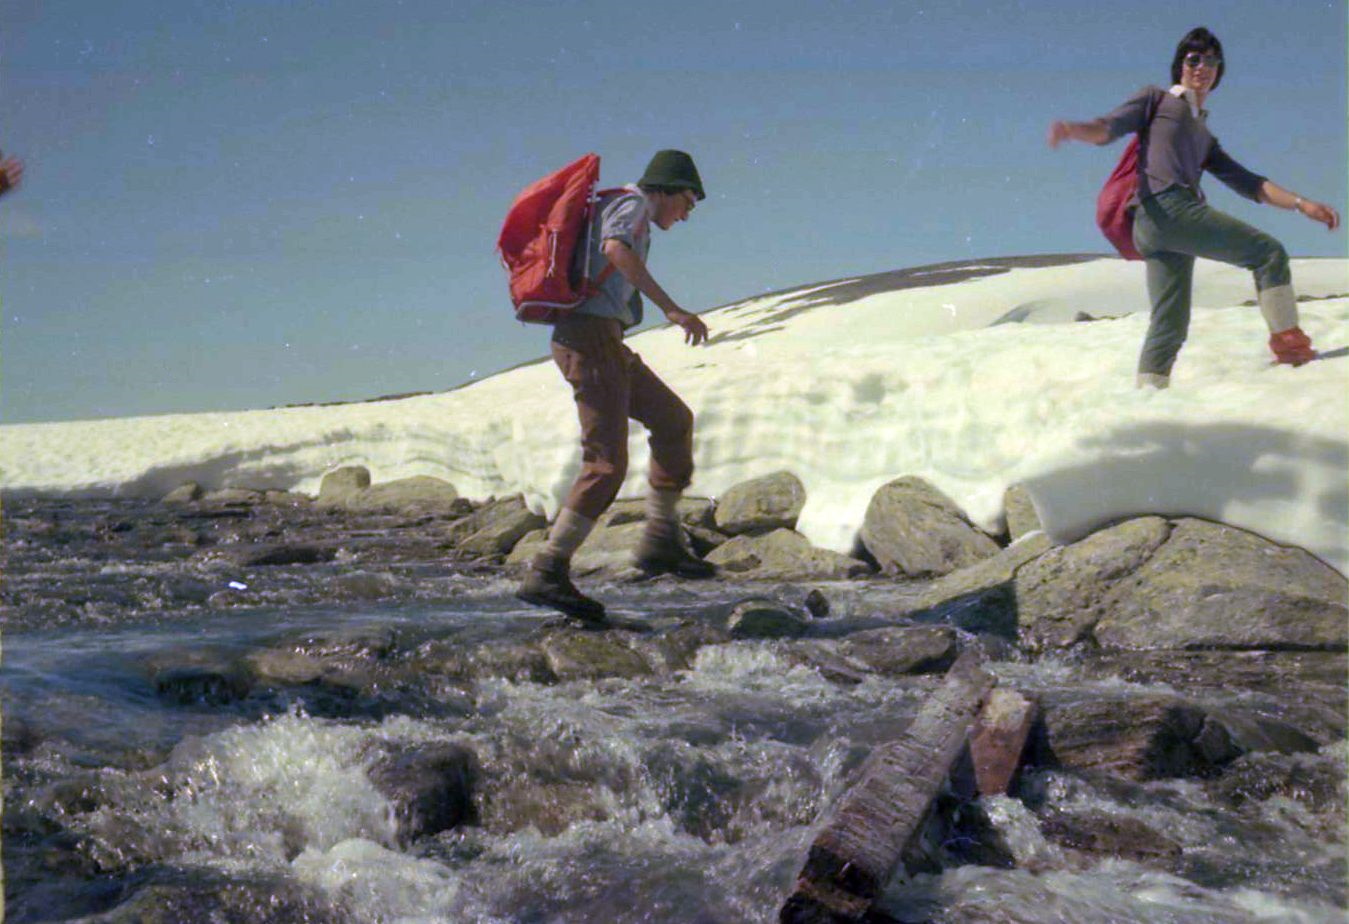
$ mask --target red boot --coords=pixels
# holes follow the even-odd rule
[[[1317,358],[1317,352],[1312,348],[1310,338],[1297,326],[1272,334],[1269,341],[1269,345],[1276,358],[1276,363],[1299,366]]]

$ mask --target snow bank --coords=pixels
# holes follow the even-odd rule
[[[633,337],[630,344],[697,412],[695,493],[715,495],[739,481],[778,469],[794,470],[809,490],[800,528],[816,545],[847,551],[874,489],[899,474],[922,475],[946,492],[984,528],[997,529],[1008,484],[1027,483],[1050,535],[1067,541],[1110,519],[1138,513],[1189,514],[1230,523],[1313,552],[1343,572],[1349,569],[1349,357],[1349,300],[1349,260],[1294,260],[1294,284],[1303,296],[1303,327],[1330,357],[1298,369],[1269,366],[1265,331],[1246,272],[1201,261],[1197,268],[1194,324],[1168,392],[1135,391],[1132,371],[1146,325],[1143,267],[1111,258],[1056,265],[1007,268],[1008,260],[908,273],[898,289],[891,274],[829,283],[725,306],[704,315],[715,337],[706,348],[689,349],[669,327]],[[445,394],[363,404],[0,427],[0,488],[21,493],[161,495],[189,478],[209,487],[262,487],[315,492],[323,472],[342,464],[366,464],[376,481],[421,474],[446,478],[471,497],[523,492],[534,507],[553,513],[575,474],[577,426],[569,392],[550,362],[520,368]],[[636,424],[625,495],[643,492],[647,446]],[[1135,314],[1091,323],[1068,323],[1079,310],[1095,316]]]

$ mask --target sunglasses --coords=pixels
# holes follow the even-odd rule
[[[1211,53],[1203,54],[1196,52],[1191,52],[1186,55],[1183,60],[1185,66],[1192,68],[1198,68],[1201,64],[1212,68],[1216,68],[1222,63],[1222,59],[1219,55]]]

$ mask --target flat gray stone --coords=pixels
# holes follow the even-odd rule
[[[731,636],[737,639],[760,638],[796,638],[809,632],[810,621],[807,616],[777,601],[766,598],[752,598],[738,602],[734,605],[727,619],[727,629]]]

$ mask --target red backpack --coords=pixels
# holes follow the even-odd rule
[[[515,199],[507,213],[497,243],[497,250],[509,276],[509,288],[517,319],[529,323],[556,323],[597,291],[614,269],[608,265],[596,280],[590,280],[588,238],[592,211],[599,196],[618,190],[596,190],[601,159],[593,152],[529,185]],[[586,262],[578,280],[572,277],[572,267],[577,246],[587,246]]]
[[[1097,197],[1096,223],[1104,235],[1125,260],[1143,260],[1133,243],[1134,206],[1130,204],[1137,190],[1138,180],[1140,138],[1147,130],[1156,113],[1159,97],[1153,93],[1147,109],[1145,127],[1131,139]]]

